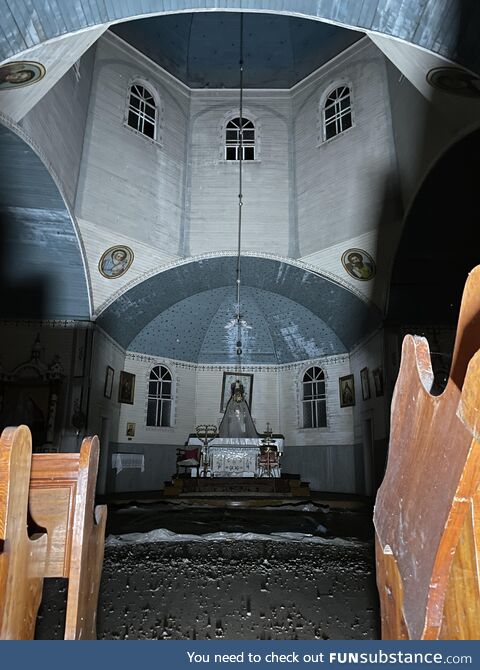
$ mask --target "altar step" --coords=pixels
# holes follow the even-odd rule
[[[174,477],[172,482],[165,482],[164,497],[175,498],[202,498],[215,497],[254,498],[311,498],[309,484],[300,480],[299,476],[292,475],[286,476],[279,478],[253,478],[240,478],[236,477],[230,478],[199,478],[184,476]]]

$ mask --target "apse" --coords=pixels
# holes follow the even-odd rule
[[[241,299],[243,362],[248,363],[280,364],[346,352],[380,324],[381,316],[378,310],[332,280],[289,263],[271,259],[248,256],[242,259],[242,290]],[[131,351],[199,363],[231,363],[236,361],[234,341],[238,338],[235,323],[235,257],[223,256],[184,264],[157,274],[136,285],[114,301],[98,318],[98,324],[122,346]]]

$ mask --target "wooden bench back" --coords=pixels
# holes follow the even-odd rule
[[[21,526],[26,534],[27,508],[36,530],[41,534],[41,543],[35,542],[28,561],[41,565],[39,581],[43,584],[43,577],[68,577],[68,586],[65,639],[96,639],[96,610],[103,557],[106,510],[105,506],[94,508],[94,501],[99,449],[98,437],[84,439],[79,453],[37,454],[31,455],[31,440],[28,428],[22,426],[16,429],[5,429],[0,442],[0,520],[2,507],[11,508],[14,497],[20,505],[15,504],[17,524]],[[0,535],[4,540],[3,551],[0,556],[10,567],[3,572],[0,566],[0,585],[2,572],[10,575],[8,591],[13,595],[22,581],[21,572],[12,576],[12,572],[23,554],[19,550],[19,532],[14,536],[6,527],[4,532],[0,521]],[[28,591],[20,602],[15,596],[15,611],[28,610],[34,612],[23,631],[11,630],[11,613],[3,612],[5,635],[0,627],[0,637],[10,635],[12,639],[28,639],[33,637],[35,620],[40,598],[33,603]],[[8,472],[1,459],[6,458],[10,466]],[[43,547],[42,559],[37,545]],[[21,467],[18,460],[21,451],[22,456]],[[2,607],[0,603],[0,621],[2,621]],[[1,481],[6,487],[3,491]]]
[[[476,558],[480,551],[480,452],[479,435],[480,403],[480,352],[476,353],[480,348],[480,266],[469,275],[464,291],[450,376],[446,389],[439,397],[429,394],[433,377],[428,342],[422,337],[406,336],[403,343],[401,365],[392,402],[390,444],[386,474],[377,496],[374,513],[376,535],[377,581],[381,605],[383,639],[478,639],[480,635],[480,590],[479,567]]]

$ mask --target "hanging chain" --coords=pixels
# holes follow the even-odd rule
[[[243,181],[242,182],[243,172],[243,64],[243,12],[240,15],[240,47],[239,70],[239,85],[240,89],[239,102],[239,170],[238,219],[238,234],[237,255],[236,278],[236,307],[237,337],[236,348],[238,372],[241,372],[242,339],[241,334],[241,311],[240,300],[241,278],[241,237],[242,231]]]

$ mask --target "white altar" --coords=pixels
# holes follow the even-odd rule
[[[261,438],[251,438],[241,437],[235,438],[221,437],[212,439],[207,448],[208,476],[215,477],[255,477],[257,473],[257,462],[262,444]],[[284,438],[272,438],[270,444],[275,445],[279,454],[283,453],[284,443]],[[188,446],[202,446],[203,442],[196,437],[191,436],[188,441]],[[280,477],[280,468],[272,471],[272,476]],[[197,473],[192,472],[192,476]],[[202,469],[200,475],[202,476]]]

